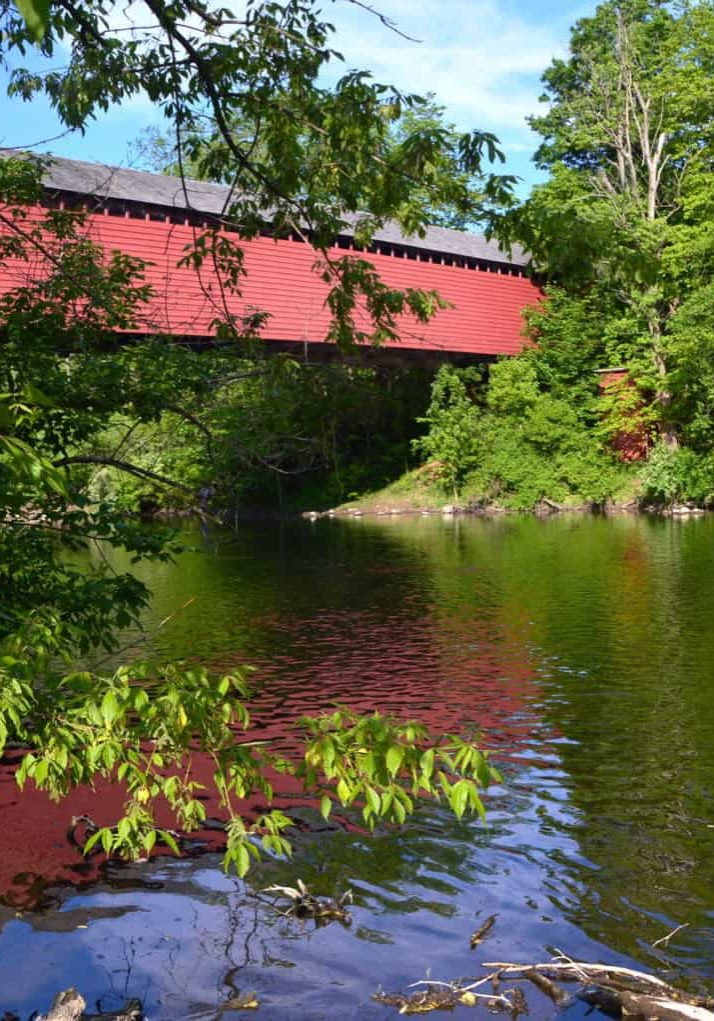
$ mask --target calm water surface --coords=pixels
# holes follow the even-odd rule
[[[378,986],[394,991],[427,975],[444,980],[475,973],[479,960],[541,960],[556,946],[575,956],[652,967],[697,987],[714,988],[714,520],[681,521],[570,519],[324,521],[187,535],[194,548],[174,564],[143,569],[157,597],[147,626],[148,644],[160,656],[201,661],[218,670],[242,663],[256,664],[256,723],[278,739],[297,716],[341,702],[365,710],[377,707],[426,721],[436,730],[478,728],[506,778],[488,797],[488,824],[457,823],[436,807],[425,808],[406,830],[367,838],[338,829],[298,837],[296,861],[265,864],[246,885],[221,873],[215,855],[127,867],[111,864],[96,880],[63,840],[69,808],[13,798],[7,771],[0,777],[6,828],[0,968],[1,1009],[13,1008],[24,1017],[72,982],[108,1010],[128,996],[141,997],[152,1020],[240,1017],[219,1007],[239,992],[257,991],[261,1018],[393,1018],[397,1012],[369,999]],[[279,917],[251,894],[269,883],[291,883],[298,875],[324,895],[354,889],[353,927],[313,929]],[[489,940],[472,953],[469,934],[494,911],[499,915]],[[664,948],[650,945],[682,922],[689,925]],[[532,994],[531,1016],[547,1017],[552,1005]],[[156,633],[155,625],[190,599],[194,600]],[[130,636],[124,658],[148,647]],[[577,1003],[566,1012],[585,1016]]]

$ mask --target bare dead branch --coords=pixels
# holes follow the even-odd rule
[[[370,4],[361,0],[343,0],[353,6],[363,9],[378,19],[386,28],[408,41],[418,43],[423,42],[408,34],[400,28],[395,21],[375,8]]]

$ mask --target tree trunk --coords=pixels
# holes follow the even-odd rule
[[[661,440],[669,449],[677,449],[679,445],[678,437],[669,417],[672,398],[671,393],[667,387],[665,382],[667,370],[666,363],[661,348],[661,329],[659,320],[652,317],[649,323],[649,329],[652,340],[652,349],[654,365],[658,375],[662,381],[661,385],[657,390],[655,397],[658,408],[658,429]]]

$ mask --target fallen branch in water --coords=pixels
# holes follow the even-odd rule
[[[483,1000],[491,1012],[509,1012],[514,1020],[518,1015],[528,1013],[528,1004],[523,990],[518,986],[501,991],[501,979],[513,982],[527,981],[552,1000],[558,1008],[563,1008],[573,998],[555,981],[577,983],[581,988],[573,995],[613,1016],[641,1018],[650,1021],[714,1021],[714,998],[692,995],[670,985],[656,976],[628,968],[575,961],[560,952],[552,961],[541,963],[484,962],[483,966],[490,972],[474,982],[462,979],[446,982],[437,981],[430,978],[413,983],[409,988],[423,987],[415,992],[399,993],[374,993],[373,999],[399,1009],[400,1015],[422,1014],[437,1010],[449,1010],[461,1006],[475,1006]],[[491,993],[473,991],[488,983],[493,987]]]
[[[522,989],[516,988],[500,993],[482,994],[471,991],[482,981],[464,987],[458,982],[449,983],[426,980],[413,985],[425,985],[424,989],[410,994],[378,992],[372,995],[372,999],[390,1006],[397,1007],[400,1014],[409,1015],[428,1013],[437,1010],[451,1010],[459,1006],[475,1007],[481,1001],[485,1001],[490,1012],[509,1012],[514,1020],[518,1015],[529,1012]]]
[[[104,1012],[89,1014],[85,1013],[86,1003],[81,994],[75,989],[71,987],[56,995],[47,1015],[36,1015],[36,1021],[144,1021],[144,1015],[142,1007],[138,1000],[131,1000],[124,1007],[117,1011]]]
[[[619,985],[626,988],[629,984],[634,984],[645,990],[660,994],[674,989],[656,976],[623,967],[585,963],[559,957],[549,962],[520,964],[511,962],[484,962],[483,967],[496,971],[501,975],[526,977],[525,972],[537,972],[553,978],[559,978],[563,981],[587,982],[592,981],[614,986]]]
[[[485,921],[472,935],[470,939],[470,945],[471,949],[475,949],[489,933],[495,923],[498,914],[491,914]]]
[[[559,1007],[563,1006],[572,998],[562,988],[551,979],[536,970],[530,970],[524,971],[524,976],[542,992],[546,995]]]
[[[665,936],[651,943],[652,948],[662,945],[668,945],[669,941],[678,933],[684,929],[689,927],[689,923],[683,923],[674,928],[674,929]]]
[[[509,962],[484,962],[483,967],[497,971],[499,975],[513,979],[525,978],[542,988],[542,979],[558,979],[565,982],[576,982],[587,988],[579,994],[590,1003],[611,1011],[614,1005],[618,1007],[622,1015],[628,1014],[660,1021],[714,1021],[714,998],[691,995],[670,985],[654,975],[623,967],[579,962],[560,955],[552,961],[538,964],[520,964]],[[547,993],[553,998],[553,994],[559,987]]]
[[[303,881],[298,878],[296,888],[276,885],[266,887],[263,892],[273,893],[290,901],[290,907],[285,911],[278,912],[284,917],[293,917],[303,920],[308,919],[314,919],[317,926],[325,925],[336,920],[348,928],[351,923],[351,914],[346,908],[347,904],[352,902],[352,891],[348,890],[337,899],[314,896]]]

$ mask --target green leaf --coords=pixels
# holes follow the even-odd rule
[[[43,759],[38,761],[33,771],[32,776],[35,783],[38,787],[41,787],[47,776],[49,767],[47,759]]]
[[[233,850],[233,859],[237,874],[241,879],[247,874],[250,868],[250,856],[247,848],[245,844],[241,844]]]
[[[127,841],[130,836],[132,827],[131,824],[131,820],[125,816],[118,821],[116,829],[117,829],[117,834],[123,841]]]
[[[110,854],[113,844],[114,838],[111,829],[105,827],[100,830],[102,847],[104,851],[107,855]]]
[[[450,805],[457,818],[461,819],[468,804],[471,787],[468,781],[462,779],[453,786],[449,796]]]
[[[85,842],[83,849],[83,854],[86,856],[99,841],[102,837],[102,830],[100,829],[89,836]]]
[[[380,814],[381,802],[380,797],[376,790],[369,786],[365,786],[365,791],[366,799],[371,811],[378,815]]]
[[[180,857],[181,854],[180,849],[173,835],[168,831],[161,829],[158,832],[161,839],[176,856]]]
[[[433,776],[435,757],[435,752],[433,748],[430,748],[423,752],[420,758],[420,770],[428,777]]]
[[[323,817],[326,821],[329,817],[332,809],[332,804],[331,800],[327,794],[323,794],[321,798],[320,805],[320,810]]]
[[[44,37],[49,26],[49,15],[50,9],[49,0],[15,0],[16,5],[26,24],[35,42],[40,42]]]
[[[471,805],[477,812],[482,821],[486,822],[486,812],[484,804],[478,794],[474,792],[471,799]]]
[[[404,748],[399,745],[393,745],[388,750],[386,754],[386,763],[387,769],[391,776],[395,777],[400,770],[404,757]]]
[[[37,405],[46,408],[50,408],[55,407],[55,402],[50,399],[38,386],[31,382],[27,382],[23,387],[22,392],[23,397],[28,403]],[[46,8],[49,10],[49,3]]]
[[[104,694],[100,708],[101,714],[107,728],[109,728],[121,711],[117,697],[114,691],[111,689]]]

